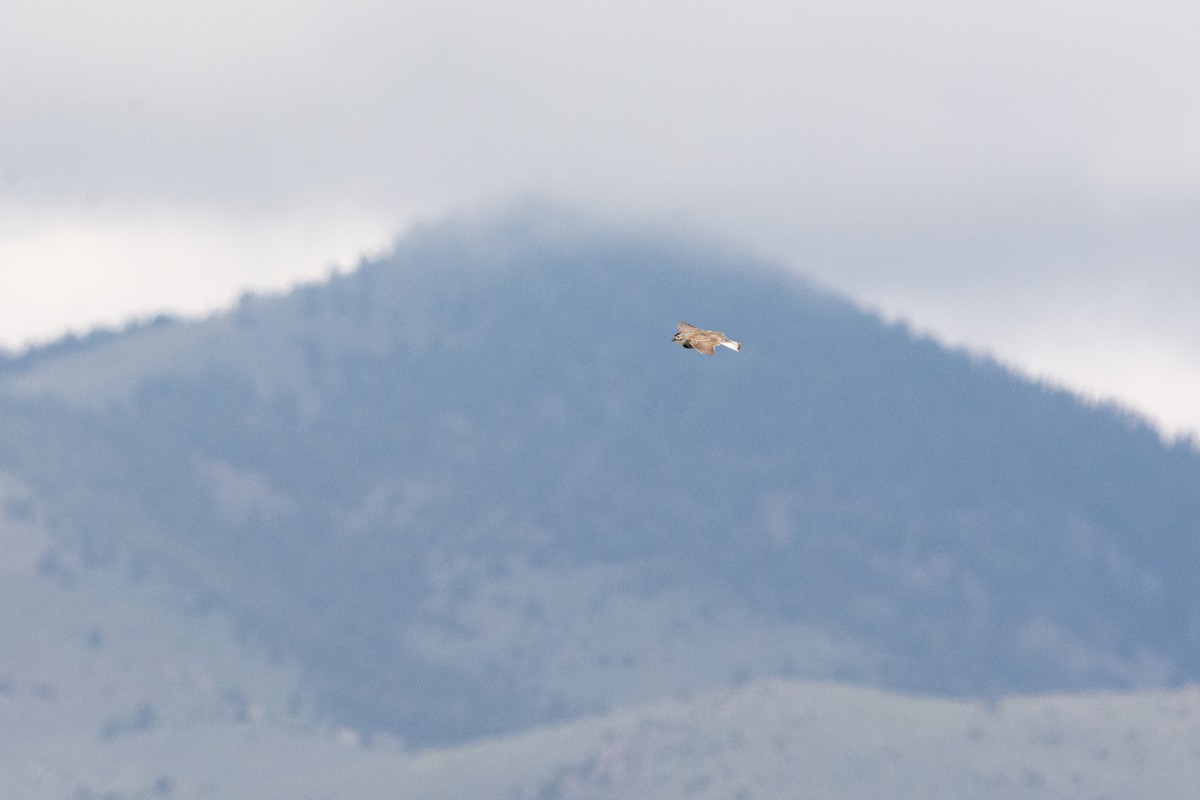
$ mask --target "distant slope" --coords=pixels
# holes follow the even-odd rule
[[[5,799],[196,797],[195,792],[174,793],[194,767],[195,749],[181,746],[180,737],[194,746],[207,735],[238,738],[256,725],[282,731],[312,724],[295,670],[271,665],[251,647],[239,646],[227,621],[213,615],[189,618],[172,607],[170,598],[146,583],[132,584],[122,575],[81,568],[76,557],[54,546],[42,526],[43,510],[15,476],[0,472],[0,781]]]
[[[1167,447],[1137,418],[1019,378],[991,361],[947,350],[745,256],[657,234],[611,231],[542,212],[482,221],[452,221],[416,233],[351,274],[276,297],[246,297],[234,311],[198,322],[148,326],[0,372],[0,468],[21,477],[44,506],[54,545],[91,567],[117,568],[171,585],[181,606],[224,615],[271,652],[295,665],[321,712],[337,724],[395,733],[416,745],[463,741],[770,676],[814,677],[953,694],[1156,685],[1200,679],[1200,592],[1192,576],[1200,555],[1200,456],[1188,446]],[[702,357],[668,342],[679,319],[724,330],[744,344],[743,352]]]

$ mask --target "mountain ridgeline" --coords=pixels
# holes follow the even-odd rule
[[[169,585],[178,613],[228,615],[251,643],[300,668],[306,702],[338,724],[397,733],[415,744],[454,742],[767,676],[812,677],[963,696],[1200,681],[1200,457],[1190,444],[1165,445],[1139,418],[1014,375],[990,360],[946,349],[777,269],[739,254],[670,236],[595,228],[551,214],[532,213],[485,221],[453,221],[417,231],[350,273],[279,296],[246,296],[234,310],[200,321],[166,320],[0,366],[0,471],[21,476],[54,538],[41,569],[67,583],[76,569],[123,570],[131,580]],[[745,348],[704,357],[669,342],[679,320],[727,332]]]

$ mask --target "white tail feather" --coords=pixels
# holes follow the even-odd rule
[[[727,339],[719,343],[719,344],[727,347],[736,351],[740,351],[741,347],[740,343]]]

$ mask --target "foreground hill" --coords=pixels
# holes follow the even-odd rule
[[[949,351],[745,256],[661,236],[593,229],[550,213],[457,223],[420,230],[351,273],[277,297],[246,297],[234,311],[197,322],[166,322],[8,363],[0,373],[0,469],[29,488],[17,517],[37,516],[50,536],[41,571],[103,570],[163,588],[180,612],[223,619],[299,675],[298,697],[329,724],[397,735],[410,745],[450,744],[772,677],[816,678],[953,695],[1161,685],[1200,679],[1200,590],[1192,577],[1200,551],[1200,456],[1188,445],[1165,446],[1141,420],[1015,376],[991,361]],[[726,330],[745,350],[704,357],[669,344],[678,320]]]
[[[0,740],[8,798],[153,798],[255,800],[342,798],[362,800],[603,800],[636,797],[707,799],[820,797],[832,800],[872,797],[918,800],[934,797],[1021,798],[1107,797],[1191,800],[1200,777],[1200,698],[1195,690],[1017,698],[987,704],[898,695],[862,688],[789,681],[765,681],[684,700],[672,700],[459,746],[411,751],[386,736],[362,740],[352,733],[290,724],[273,715],[232,720],[225,714],[196,719],[168,709],[146,727],[106,737],[38,731]]]

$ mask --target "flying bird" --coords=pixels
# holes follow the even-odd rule
[[[686,349],[692,349],[707,355],[713,355],[715,351],[715,346],[722,345],[739,352],[742,344],[728,338],[721,332],[702,329],[680,321],[677,331],[672,340]]]

